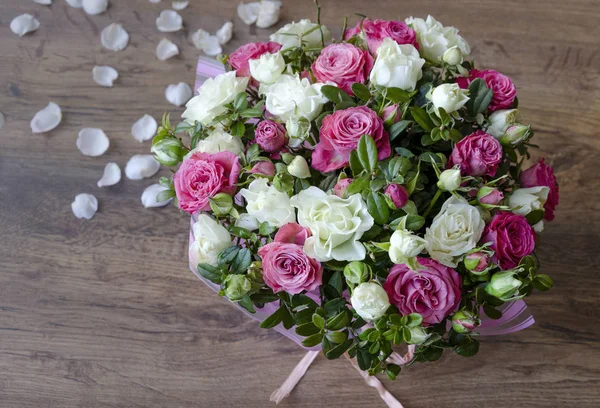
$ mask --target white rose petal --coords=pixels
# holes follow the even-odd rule
[[[180,82],[181,83],[168,85],[165,91],[165,96],[167,100],[172,104],[176,106],[181,106],[185,104],[192,98],[192,91],[190,87],[186,83]]]
[[[81,153],[87,156],[96,157],[105,153],[109,147],[110,143],[108,138],[104,132],[100,129],[94,128],[84,128],[79,132],[76,144]]]
[[[158,125],[156,121],[152,116],[146,114],[136,121],[132,127],[131,132],[132,135],[137,141],[142,142],[152,139],[156,133],[158,128]]]
[[[101,42],[104,47],[110,50],[115,51],[119,51],[123,50],[127,46],[129,39],[129,35],[122,26],[121,24],[113,23],[103,29],[101,33]]]
[[[275,227],[280,227],[288,223],[295,222],[296,218],[294,209],[291,205],[289,196],[286,193],[278,191],[274,186],[269,186],[266,178],[259,178],[251,182],[247,189],[245,188],[240,191],[240,195],[244,197],[247,203],[246,207],[247,213],[255,217],[259,223],[266,222]]]
[[[314,29],[318,25],[307,19],[304,19],[298,22],[294,22],[287,24],[270,36],[270,40],[283,45],[282,50],[302,45],[300,41],[300,37],[302,38],[302,42],[309,48],[321,46],[321,33],[319,29]],[[331,38],[331,34],[325,26],[321,26],[323,33],[323,38],[327,43]],[[303,34],[312,31],[307,35]]]
[[[293,176],[298,178],[303,179],[307,178],[311,176],[310,170],[308,164],[306,160],[303,156],[297,156],[288,164],[287,168],[288,172]]]
[[[232,245],[232,241],[230,233],[226,229],[207,214],[200,213],[197,220],[192,226],[192,230],[194,238],[189,250],[190,261],[194,268],[200,263],[204,263],[215,266],[217,265],[217,257],[220,252]]]
[[[40,23],[36,18],[29,14],[23,14],[16,17],[11,21],[10,26],[11,31],[21,37],[28,33],[35,31],[40,27]]]
[[[104,87],[112,87],[114,82],[118,77],[118,72],[113,67],[107,66],[94,66],[92,72],[93,80],[98,84]]]
[[[120,167],[115,162],[108,162],[105,167],[102,178],[97,182],[97,187],[104,187],[111,186],[117,184],[121,180],[122,174]]]
[[[279,21],[281,5],[281,1],[271,0],[261,1],[258,14],[256,21],[256,26],[259,28],[268,28],[274,25]]]
[[[133,155],[129,160],[126,165],[125,169],[125,173],[126,177],[132,180],[139,180],[150,177],[157,173],[160,167],[160,163],[156,161],[152,155]]]
[[[282,121],[286,121],[292,117],[304,117],[310,121],[316,119],[321,112],[323,106],[328,100],[321,94],[320,89],[323,84],[317,83],[311,84],[309,80],[305,78],[301,78],[297,75],[281,75],[275,83],[271,84],[261,84],[258,94],[266,95],[266,109],[272,114],[279,117]]]
[[[54,102],[50,102],[45,108],[35,114],[35,115],[31,121],[30,126],[33,133],[44,133],[52,130],[57,127],[60,123],[62,119],[62,112],[60,107]]]
[[[4,115],[3,115],[1,111],[0,114],[0,129],[2,129],[4,125],[5,121]]]
[[[43,5],[50,5],[52,4],[52,0],[34,0],[35,3]]]
[[[547,186],[535,186],[537,187],[522,188],[516,189],[509,198],[509,205],[511,208],[512,212],[525,216],[531,212],[537,210],[543,210],[544,205],[547,200],[550,190]]]
[[[89,15],[97,15],[102,13],[106,11],[108,7],[108,0],[83,0],[82,5],[85,12]]]
[[[66,0],[67,4],[70,6],[74,8],[82,8],[83,6],[83,0]]]
[[[414,91],[418,80],[422,78],[422,68],[425,63],[424,59],[420,58],[419,53],[413,45],[409,44],[398,44],[390,38],[385,38],[377,50],[377,57],[369,78],[374,84],[386,87],[396,87],[410,92]]]
[[[156,4],[160,3],[161,0],[149,0],[150,3]]]
[[[178,11],[183,10],[189,5],[189,1],[173,1],[172,3],[172,7],[173,9]]]
[[[271,84],[275,82],[279,79],[286,67],[286,63],[281,53],[277,52],[273,54],[266,52],[257,59],[253,59],[249,60],[249,65],[251,76],[262,84]]]
[[[233,27],[233,23],[229,21],[228,21],[216,32],[216,36],[219,43],[219,44],[223,45],[227,43],[231,40],[233,31],[232,32]]]
[[[260,2],[253,2],[249,3],[240,3],[237,8],[238,15],[243,22],[248,25],[254,24],[257,20],[260,8]]]
[[[425,248],[426,240],[413,234],[409,231],[403,228],[398,228],[392,235],[390,239],[390,243],[389,256],[391,261],[396,264],[402,264],[406,263],[408,258],[413,258],[420,254]]]
[[[160,193],[168,189],[158,184],[154,184],[147,187],[143,192],[141,196],[141,201],[145,208],[164,207],[172,201],[172,198],[162,201],[158,202],[157,197]]]
[[[371,321],[382,317],[390,306],[388,295],[381,285],[374,282],[363,282],[352,291],[351,302],[353,308],[359,316],[368,321]]]
[[[220,129],[215,129],[209,136],[204,139],[198,141],[197,145],[193,152],[208,153],[213,154],[224,151],[229,151],[237,155],[241,154],[244,150],[244,144],[239,136],[234,136]]]
[[[426,20],[412,17],[406,19],[406,23],[416,32],[417,41],[419,45],[419,50],[424,57],[429,61],[435,64],[439,64],[444,53],[453,47],[457,46],[462,55],[465,56],[470,54],[470,48],[468,43],[458,34],[458,30],[451,26],[445,27],[431,16],[428,16]]]
[[[164,37],[159,43],[156,49],[156,54],[158,59],[163,61],[168,59],[174,56],[179,54],[179,48],[174,43]]]
[[[432,101],[437,113],[441,107],[448,114],[455,112],[464,106],[469,99],[468,93],[468,89],[461,89],[459,85],[455,83],[450,84],[442,84],[436,87],[432,90],[430,98]]]
[[[192,42],[195,47],[203,51],[203,53],[209,56],[215,56],[222,53],[222,49],[221,45],[217,36],[210,35],[209,33],[201,29],[200,29],[192,35]]]
[[[175,32],[181,30],[183,27],[183,23],[181,15],[173,10],[163,10],[160,14],[156,21],[156,25],[159,31],[164,32]]]
[[[259,229],[259,223],[257,219],[253,216],[247,213],[242,213],[239,217],[235,222],[235,226],[240,228],[244,228],[250,231],[253,231]]]
[[[78,219],[84,218],[89,220],[93,218],[98,209],[98,202],[96,198],[92,195],[88,194],[78,194],[75,198],[71,205],[74,214]]]

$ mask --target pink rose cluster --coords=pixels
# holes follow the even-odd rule
[[[377,20],[371,20],[367,18],[358,22],[355,27],[347,30],[344,34],[344,39],[347,40],[354,36],[364,33],[369,50],[372,54],[376,53],[384,38],[390,38],[399,44],[410,44],[419,49],[416,37],[416,32],[408,26],[405,22],[392,20],[392,21],[376,19]]]

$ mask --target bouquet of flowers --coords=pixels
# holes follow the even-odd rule
[[[197,88],[198,95],[189,101],[181,122],[173,128],[166,115],[151,148],[158,162],[174,168],[172,179],[162,178],[159,202],[172,197],[179,210],[192,215],[191,267],[220,294],[252,314],[262,313],[260,327],[277,327],[296,337],[306,349],[320,348],[328,360],[346,355],[370,375],[384,372],[394,380],[401,368],[391,357],[396,346],[410,344],[411,363],[437,361],[446,349],[467,357],[479,352],[478,336],[486,321],[501,320],[508,307],[536,290],[547,291],[553,280],[540,272],[535,252],[536,236],[553,217],[559,193],[553,170],[543,160],[524,170],[533,133],[531,127],[519,122],[517,92],[511,78],[494,70],[478,70],[468,58],[470,46],[454,27],[446,27],[430,16],[426,19],[410,17],[404,21],[360,20],[353,29],[344,27],[342,40],[333,41],[326,26],[306,20],[285,25],[265,42],[247,44],[212,65],[216,71]]]

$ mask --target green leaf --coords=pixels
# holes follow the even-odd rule
[[[334,343],[339,344],[345,342],[348,336],[346,332],[331,331],[326,334],[327,339]]]
[[[350,318],[349,314],[347,310],[343,310],[343,311],[339,313],[333,317],[327,320],[327,328],[331,330],[339,330],[345,327],[349,324],[350,320]]]
[[[406,228],[407,230],[416,231],[422,228],[425,223],[425,218],[419,215],[407,214],[406,219]]]
[[[223,275],[222,271],[218,268],[214,266],[208,264],[200,263],[197,268],[200,275],[203,277],[216,284],[222,284]]]
[[[368,87],[361,83],[354,83],[351,88],[355,96],[364,101],[368,101],[371,97],[371,93]]]
[[[470,339],[470,340],[466,342],[455,347],[454,350],[457,354],[466,357],[470,357],[476,354],[479,350],[479,341],[472,339]]]
[[[374,170],[377,164],[378,158],[378,154],[376,145],[373,139],[370,135],[363,135],[360,139],[357,146],[357,150],[358,159],[363,168],[370,172]]]
[[[352,151],[351,150],[349,161],[350,168],[355,178],[356,177],[364,170],[364,169],[358,157],[358,155],[356,150]]]
[[[230,264],[237,255],[239,251],[241,248],[237,246],[231,246],[223,250],[218,254],[217,261],[219,267],[222,267]]]
[[[531,225],[535,225],[536,224],[542,220],[544,216],[544,210],[534,210],[527,214],[526,218],[527,222]]]
[[[356,356],[357,362],[359,366],[360,369],[364,371],[368,370],[371,365],[372,359],[371,353],[370,355],[367,350],[359,349]]]
[[[252,232],[247,229],[240,227],[235,227],[235,226],[229,228],[230,233],[235,236],[238,237],[245,239],[249,239],[253,236]]]
[[[172,188],[171,184],[172,184],[170,179],[165,177],[160,177],[159,182],[159,184],[163,187],[171,189]]]
[[[414,157],[415,156],[410,150],[403,147],[398,147],[394,150],[402,157],[404,157],[409,159]]]
[[[285,306],[282,306],[260,323],[259,327],[265,329],[273,328],[274,327],[278,325],[282,321],[285,310]]]
[[[263,111],[261,108],[253,107],[255,108],[251,108],[243,110],[239,113],[242,118],[251,118],[260,117],[263,115]]]
[[[321,330],[324,329],[325,325],[325,321],[323,317],[316,313],[315,312],[312,316],[312,321],[315,326]]]
[[[369,187],[370,176],[366,175],[365,176],[359,177],[353,180],[348,186],[346,190],[346,194],[349,196],[357,193],[361,193],[361,192]]]
[[[420,326],[423,320],[423,319],[421,315],[417,313],[412,313],[407,316],[408,318],[408,326],[413,327]]]
[[[395,380],[400,372],[402,368],[398,365],[394,364],[388,364],[386,369],[386,373],[387,377],[391,380]]]
[[[391,125],[389,132],[390,140],[390,142],[394,140],[404,132],[412,122],[413,121],[405,120],[401,120]]]
[[[251,299],[250,299],[249,295],[245,295],[238,303],[245,309],[249,312],[253,314],[256,313],[254,306]]]
[[[271,225],[267,222],[264,222],[260,224],[259,229],[259,234],[265,236],[271,235],[271,234],[277,230],[277,228]]]
[[[324,96],[335,104],[338,104],[344,102],[354,102],[351,96],[347,93],[341,89],[337,87],[329,85],[325,85],[321,87],[321,92]]]
[[[323,336],[323,335],[319,333],[310,336],[306,338],[302,341],[302,345],[306,347],[313,347],[317,345],[322,342]]]
[[[336,271],[331,277],[328,284],[336,289],[336,290],[340,295],[343,291],[343,285],[344,279],[341,271]]]
[[[229,214],[233,207],[233,198],[229,195],[224,193],[220,193],[209,199],[209,205],[214,214],[219,216]]]
[[[261,291],[260,291],[249,296],[254,303],[263,304],[265,304],[273,302],[280,299],[279,298],[279,297],[271,292]]]
[[[325,353],[326,358],[329,359],[334,359],[338,358],[346,352],[350,347],[353,343],[353,341],[349,339],[339,344],[331,349]]]
[[[430,132],[435,126],[435,125],[425,110],[425,109],[416,106],[410,108],[411,115],[414,119],[426,132]]]
[[[251,251],[247,248],[241,248],[234,258],[231,263],[231,267],[232,273],[237,274],[241,274],[245,273],[248,269],[252,261],[252,256]]]
[[[502,317],[502,313],[496,309],[492,306],[491,306],[487,304],[483,306],[483,310],[486,315],[490,318],[494,320],[498,320]]]
[[[299,335],[302,336],[310,336],[319,333],[321,329],[320,329],[316,326],[311,322],[306,323],[296,326],[295,332]]]
[[[406,102],[410,100],[411,96],[408,92],[398,88],[390,87],[392,88],[387,88],[387,91],[386,98],[397,104]]]
[[[156,201],[159,202],[165,201],[175,196],[176,195],[174,190],[164,190],[159,193],[156,198]]]
[[[231,127],[231,135],[241,137],[244,135],[245,131],[245,124],[242,122],[235,122]]]
[[[248,94],[245,92],[241,92],[236,95],[233,106],[236,111],[240,111],[246,109],[246,108],[248,104],[247,97],[248,99]]]
[[[553,280],[547,275],[544,274],[540,274],[536,276],[532,282],[533,287],[538,290],[541,291],[546,291],[552,288],[553,286]]]
[[[466,105],[469,113],[473,116],[485,112],[491,101],[493,96],[493,91],[488,88],[484,80],[480,78],[477,78],[469,84],[469,99]]]
[[[382,225],[387,224],[389,217],[389,208],[385,199],[380,193],[376,192],[371,192],[367,197],[367,208],[369,213],[374,219],[377,224]]]

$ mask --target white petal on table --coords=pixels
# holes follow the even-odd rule
[[[102,13],[106,11],[108,7],[108,0],[82,0],[82,6],[85,12],[89,15],[97,15]]]
[[[21,37],[28,33],[35,31],[40,27],[40,23],[36,18],[29,14],[23,14],[16,17],[11,21],[10,26],[11,31]]]
[[[52,4],[52,0],[34,0],[35,3],[43,5],[50,5]]]
[[[131,133],[134,138],[141,143],[142,142],[152,139],[156,133],[158,128],[158,125],[156,121],[152,116],[146,114],[135,122],[131,129]]]
[[[219,44],[223,45],[227,43],[231,40],[232,36],[233,23],[231,21],[227,21],[216,33],[216,36],[219,43]]]
[[[256,23],[257,28],[266,28],[270,27],[274,25],[279,21],[281,5],[281,1],[275,0],[271,0],[269,1],[264,1],[260,3],[259,11]]]
[[[165,91],[165,96],[167,100],[172,104],[176,106],[182,106],[191,99],[193,93],[190,87],[186,83],[180,82],[181,83],[168,85]]]
[[[159,43],[156,49],[156,54],[158,59],[163,61],[168,59],[174,56],[179,54],[179,49],[174,43],[164,37]]]
[[[83,0],[66,0],[67,4],[70,6],[74,8],[82,8],[83,6]]]
[[[31,121],[30,126],[33,133],[44,133],[52,130],[57,127],[60,123],[62,119],[62,112],[60,107],[54,102],[50,102],[45,108],[35,114],[35,115]]]
[[[160,3],[161,0],[149,0],[151,4],[152,3],[155,4]]]
[[[145,208],[162,207],[166,206],[168,204],[172,201],[172,198],[162,201],[157,201],[157,196],[164,191],[169,190],[159,184],[154,184],[147,187],[144,191],[141,196],[141,201]]]
[[[237,8],[237,12],[239,17],[245,24],[250,25],[256,22],[258,18],[260,7],[260,2],[252,2],[250,3],[240,3]]]
[[[96,157],[102,155],[108,150],[110,143],[108,138],[102,129],[92,128],[84,128],[79,132],[76,144],[81,153],[87,156]]]
[[[183,24],[182,17],[176,11],[172,10],[163,10],[160,14],[156,21],[156,24],[159,31],[164,32],[175,32],[180,30],[183,28]]]
[[[104,87],[112,87],[114,82],[118,78],[118,74],[117,70],[112,67],[108,66],[94,66],[92,71],[92,75],[95,82],[100,85]]]
[[[127,163],[125,169],[125,173],[126,177],[132,180],[139,180],[150,177],[157,173],[160,167],[160,163],[157,162],[152,155],[133,155]]]
[[[192,41],[195,47],[202,50],[206,55],[211,56],[215,56],[222,53],[222,48],[217,37],[210,34],[204,30],[200,29],[192,35]]]
[[[105,167],[102,178],[97,183],[98,187],[104,187],[111,186],[117,184],[121,180],[122,174],[120,167],[115,162],[108,162]]]
[[[173,1],[172,3],[172,7],[173,9],[178,11],[183,10],[189,5],[189,1]]]
[[[104,47],[110,50],[115,51],[119,51],[123,50],[127,46],[129,39],[129,35],[122,26],[121,24],[113,23],[103,29],[101,33],[101,42]]]
[[[75,198],[71,205],[74,215],[78,218],[92,219],[97,211],[98,209],[98,202],[96,198],[92,195],[83,193],[85,194],[78,194]]]

